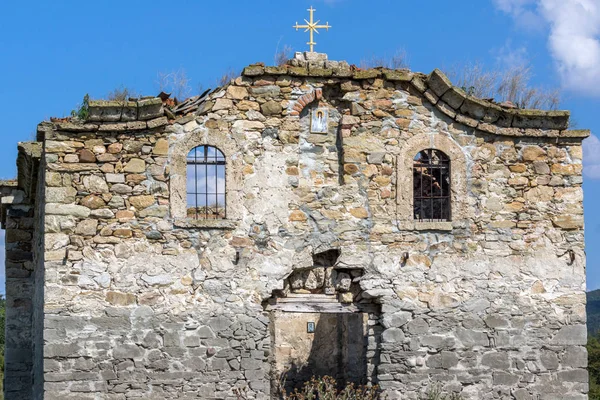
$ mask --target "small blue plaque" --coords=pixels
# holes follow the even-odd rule
[[[315,331],[315,322],[308,322],[307,325],[307,333],[314,333]]]

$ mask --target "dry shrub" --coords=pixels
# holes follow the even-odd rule
[[[301,390],[296,389],[293,393],[288,393],[283,388],[284,382],[279,381],[278,395],[281,400],[375,400],[380,399],[381,392],[378,386],[355,386],[352,382],[342,389],[338,389],[337,381],[333,378],[328,376],[318,378],[314,377],[309,381],[305,383]],[[246,389],[238,390],[233,391],[239,400],[247,400]]]
[[[135,98],[139,96],[136,91],[122,85],[119,87],[114,89],[108,93],[107,98],[109,100],[122,101],[126,101],[130,98]]]
[[[379,399],[380,394],[380,390],[378,386],[356,386],[352,382],[342,389],[338,389],[337,381],[333,378],[328,376],[318,378],[314,377],[309,381],[305,383],[301,390],[296,389],[293,393],[288,394],[280,384],[280,395],[283,400],[309,400],[313,399],[334,400],[374,400]]]
[[[301,390],[295,389],[293,393],[288,393],[284,388],[285,384],[284,375],[283,373],[277,387],[277,395],[280,400],[385,400],[389,397],[382,394],[380,389],[377,385],[373,386],[356,386],[352,383],[348,384],[345,388],[339,390],[337,382],[334,378],[327,376],[317,378],[313,377],[310,381],[306,382]],[[419,400],[463,400],[463,397],[458,393],[444,393],[439,383],[428,386],[419,396]],[[238,400],[249,400],[247,392],[247,388],[233,389]]]
[[[370,58],[361,60],[360,65],[361,68],[365,69],[381,67],[392,69],[409,69],[409,64],[407,54],[405,50],[401,49],[395,52],[391,57],[386,56],[373,56]]]
[[[500,71],[486,70],[481,63],[471,63],[473,64],[457,65],[445,71],[448,76],[454,85],[461,88],[470,95],[480,98],[493,98],[496,94]]]
[[[223,86],[227,84],[232,80],[238,77],[240,74],[233,69],[234,68],[230,68],[225,72],[224,72],[222,76],[216,81],[217,86]]]
[[[474,63],[456,66],[448,70],[447,74],[453,83],[464,90],[468,94],[480,98],[494,99],[500,102],[509,101],[518,107],[524,109],[542,109],[555,110],[560,104],[560,90],[531,86],[530,82],[533,76],[531,67],[526,64],[519,65],[500,70],[487,70],[479,63]]]
[[[501,75],[501,79],[498,88],[498,95],[502,98],[512,102],[521,108],[542,109],[549,109],[554,110],[558,108],[560,101],[560,92],[556,89],[549,89],[537,87],[532,87],[528,84],[532,76],[531,67],[524,65],[511,68]]]
[[[274,58],[275,63],[278,67],[279,66],[285,65],[290,58],[292,58],[293,51],[292,47],[288,45],[284,45],[282,49],[280,51],[276,51]]]
[[[178,70],[166,73],[160,72],[158,74],[158,82],[159,90],[166,93],[171,93],[177,100],[182,101],[189,97],[192,91],[190,84],[190,80],[187,75],[186,71],[183,68]]]
[[[457,393],[446,394],[442,392],[441,385],[437,384],[427,388],[427,390],[420,396],[420,400],[461,400],[463,399],[461,395]]]

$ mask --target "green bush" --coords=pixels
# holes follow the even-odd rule
[[[429,387],[421,396],[421,400],[462,400],[462,396],[456,393],[444,394],[440,385],[440,384]]]
[[[293,393],[287,394],[285,390],[281,390],[281,398],[285,400],[371,400],[375,400],[379,398],[380,391],[378,386],[356,386],[352,383],[348,384],[345,388],[338,390],[338,385],[335,379],[331,377],[325,376],[321,378],[313,377],[310,381],[306,382],[301,390],[296,389]]]
[[[589,382],[589,400],[600,400],[600,341],[598,336],[594,336],[590,335],[588,338],[587,348],[588,352],[588,360]]]
[[[89,114],[89,102],[90,98],[88,94],[86,94],[83,99],[81,104],[78,105],[76,110],[72,110],[71,113],[71,117],[73,117],[77,118],[81,120],[85,120],[88,118]]]
[[[333,378],[328,376],[322,377],[312,377],[309,381],[304,383],[303,388],[299,390],[295,389],[293,393],[289,393],[284,389],[285,381],[281,378],[278,385],[278,398],[281,400],[379,400],[377,399],[386,400],[387,396],[381,398],[381,390],[377,385],[373,386],[357,386],[351,383],[342,389],[339,389],[337,381]],[[448,394],[444,393],[440,384],[435,384],[430,386],[419,396],[419,400],[462,400],[463,398],[459,393],[452,393]],[[234,390],[238,400],[247,400],[247,388]]]

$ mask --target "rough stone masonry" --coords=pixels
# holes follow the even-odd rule
[[[126,101],[90,101],[87,119],[59,119],[39,124],[36,143],[19,143],[18,178],[0,187],[2,225],[6,230],[7,304],[6,399],[237,399],[235,389],[246,390],[246,398],[273,399],[279,365],[289,365],[294,348],[282,348],[277,339],[295,342],[293,327],[298,325],[298,343],[312,343],[303,317],[335,333],[339,321],[351,321],[357,328],[331,338],[332,342],[362,332],[349,343],[360,351],[348,353],[341,345],[338,362],[363,363],[352,378],[379,385],[390,399],[415,399],[434,383],[467,399],[587,399],[584,233],[582,199],[582,141],[590,132],[568,129],[569,112],[522,110],[468,96],[437,70],[428,75],[401,70],[361,69],[316,53],[299,54],[285,66],[251,65],[224,87],[174,106],[164,97]],[[215,146],[226,156],[226,219],[191,220],[186,213],[186,154],[197,146]],[[426,148],[441,151],[450,159],[451,219],[435,221],[414,219],[413,158]],[[327,133],[311,133],[311,114],[318,107],[328,111]],[[313,362],[325,355],[312,349]]]

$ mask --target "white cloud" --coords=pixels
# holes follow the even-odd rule
[[[188,168],[187,175],[187,192],[190,193],[211,193],[210,197],[206,195],[188,195],[188,206],[205,206],[208,198],[209,202],[215,201],[224,202],[225,184],[224,167],[220,167],[216,172],[209,172],[208,176],[205,176],[204,172],[201,168],[197,175],[193,168]],[[219,193],[218,198],[214,193]],[[198,204],[195,204],[197,200]]]
[[[523,9],[528,5],[535,3],[535,0],[494,0],[496,7],[505,12],[510,13],[515,13],[519,12]]]
[[[516,48],[513,47],[511,41],[509,40],[499,49],[492,52],[495,54],[496,62],[501,65],[509,69],[526,65],[530,62],[527,48],[523,46]]]
[[[550,23],[551,29],[549,40],[549,47],[556,62],[564,84],[569,89],[590,94],[600,95],[600,4],[593,0],[541,0],[542,13]]]
[[[549,28],[548,47],[553,57],[565,88],[577,92],[590,95],[600,95],[600,3],[596,0],[492,0],[498,9],[511,15],[519,26],[524,26],[524,21],[532,22],[535,18],[542,19]]]
[[[600,179],[600,140],[596,135],[592,135],[583,142],[584,170],[584,175],[589,178],[594,179]]]
[[[541,15],[537,11],[537,0],[493,0],[496,7],[500,10],[513,16],[518,26],[528,30],[535,31],[540,30],[544,25],[544,21]]]

